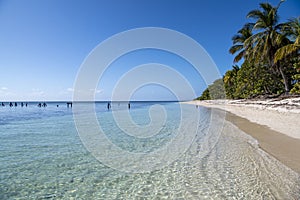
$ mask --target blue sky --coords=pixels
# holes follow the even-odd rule
[[[71,100],[74,82],[80,66],[88,54],[100,43],[111,36],[120,32],[135,28],[146,27],[162,27],[172,29],[183,33],[192,38],[202,45],[213,59],[222,75],[232,66],[233,56],[229,54],[228,50],[232,44],[231,37],[247,22],[246,15],[250,10],[258,8],[259,0],[228,0],[224,1],[214,0],[147,0],[108,0],[104,1],[64,0],[26,0],[22,1],[16,0],[0,0],[0,101],[21,100]],[[122,74],[139,64],[154,62],[167,64],[184,75],[189,80],[195,91],[196,95],[200,95],[206,86],[201,76],[197,74],[189,64],[175,56],[153,50],[148,50],[129,55],[120,65],[127,66],[121,70],[116,65],[111,67],[100,82],[96,92],[96,100],[110,100],[112,89]],[[150,85],[136,91],[132,98],[136,100],[174,100],[174,95],[165,88]],[[288,0],[280,6],[279,13],[282,21],[300,15],[300,0]],[[271,4],[276,5],[280,1],[274,0],[268,0]],[[193,97],[187,95],[186,100]]]

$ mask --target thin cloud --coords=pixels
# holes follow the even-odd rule
[[[99,90],[91,89],[89,90],[92,91],[96,94],[99,94],[103,92],[103,89],[97,89]]]
[[[101,89],[97,90],[96,89],[95,93],[98,94],[102,93],[104,91]]]

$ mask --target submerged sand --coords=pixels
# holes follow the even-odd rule
[[[267,152],[298,173],[300,173],[300,98],[295,98],[282,101],[238,101],[230,100],[232,101],[224,100],[200,101],[192,101],[186,103],[221,109],[227,111],[226,120],[229,121],[235,125],[241,130],[247,133],[253,137],[258,141],[260,147]]]

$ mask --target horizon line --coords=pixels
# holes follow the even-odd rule
[[[93,103],[102,102],[177,102],[192,101],[190,100],[128,100],[98,100],[92,101],[84,100],[80,101],[64,100],[17,100],[7,101],[9,100],[2,101],[0,100],[1,103],[11,103],[9,102],[16,103],[37,103],[41,102],[56,103],[65,103],[69,102],[76,103],[95,102]]]

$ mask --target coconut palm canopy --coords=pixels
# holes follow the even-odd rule
[[[260,3],[257,9],[252,10],[246,15],[249,20],[232,38],[233,45],[228,51],[235,56],[233,62],[237,63],[241,62],[240,67],[234,65],[232,70],[227,71],[224,76],[223,80],[227,98],[250,98],[260,96],[277,96],[283,94],[287,95],[292,94],[300,94],[300,17],[292,18],[283,23],[279,23],[280,8],[285,1],[281,1],[275,6],[268,3]]]

